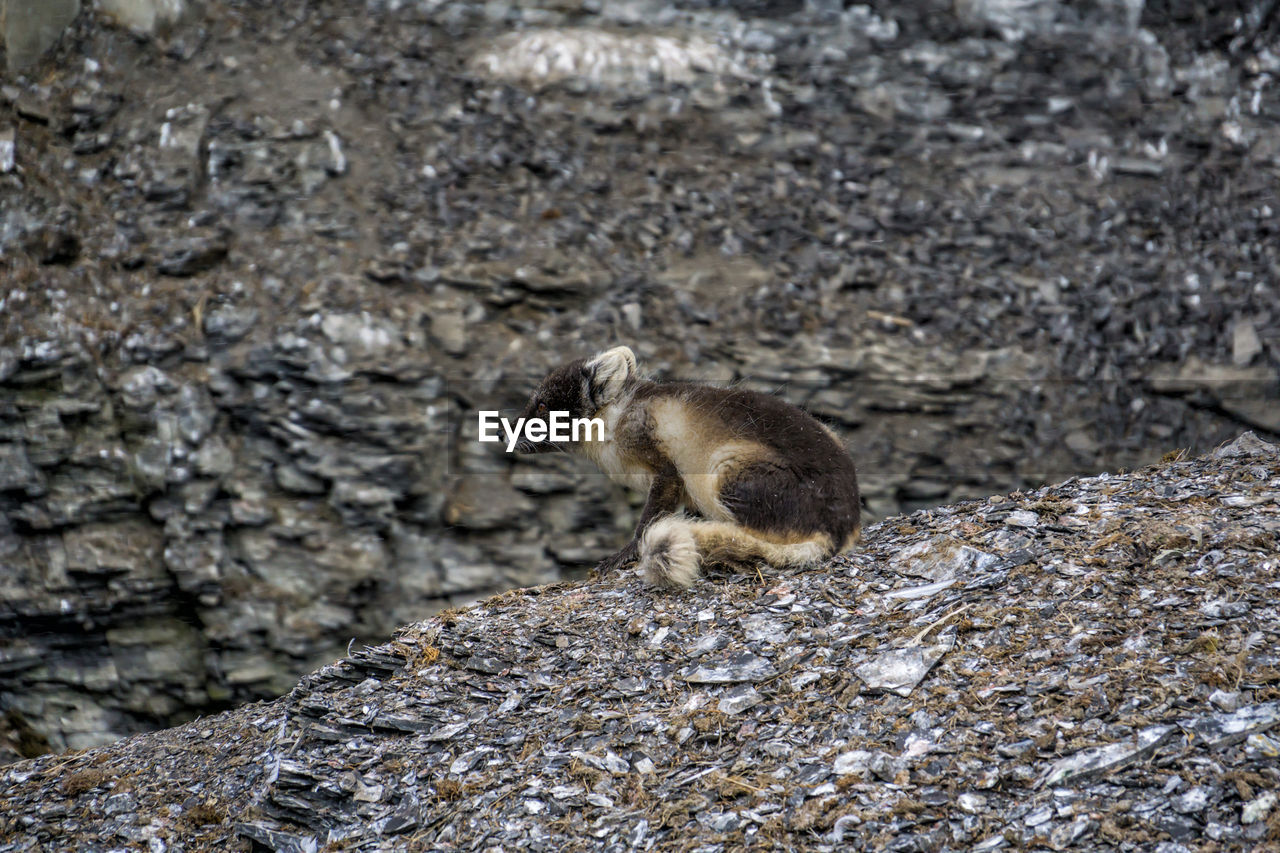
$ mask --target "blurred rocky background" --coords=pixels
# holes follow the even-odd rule
[[[850,5],[822,0],[571,2],[236,2],[232,0],[2,1],[6,71],[0,91],[0,751],[9,756],[93,745],[289,689],[299,674],[447,605],[581,571],[624,541],[638,500],[565,456],[516,461],[473,439],[478,408],[515,408],[550,365],[624,341],[656,375],[745,382],[805,405],[836,427],[854,450],[872,517],[1150,462],[1180,447],[1199,453],[1247,428],[1280,437],[1280,127],[1280,17],[1275,0],[1218,4],[1124,0],[938,0]]]

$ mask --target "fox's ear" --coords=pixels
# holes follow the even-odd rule
[[[585,367],[588,389],[588,396],[593,405],[597,409],[615,400],[621,392],[626,382],[636,374],[637,366],[635,355],[628,346],[619,346],[598,354],[588,361]]]

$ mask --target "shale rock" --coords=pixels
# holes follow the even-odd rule
[[[838,429],[855,454],[872,518],[1154,461],[1179,447],[1201,453],[1249,427],[1274,440],[1280,396],[1276,17],[1273,3],[1089,2],[706,3],[365,3],[119,2],[83,5],[48,57],[0,83],[0,707],[40,736],[14,739],[55,749],[85,746],[273,694],[358,640],[510,586],[576,575],[625,541],[640,500],[569,460],[516,460],[475,438],[478,409],[515,410],[547,367],[624,340],[656,375],[740,382],[807,406]],[[1036,531],[1012,514],[1002,528],[1011,542]],[[140,640],[181,644],[143,655]],[[956,556],[952,578],[980,566]]]
[[[0,849],[147,847],[155,849],[550,849],[1068,849],[1118,851],[1211,843],[1219,849],[1263,849],[1275,841],[1280,742],[1280,558],[1280,449],[1247,434],[1213,455],[926,510],[869,527],[864,546],[823,565],[765,574],[719,572],[678,593],[655,590],[632,572],[594,581],[517,589],[406,627],[389,643],[365,648],[304,678],[287,697],[83,752],[24,761],[0,770]],[[894,594],[918,583],[908,565],[953,539],[990,558],[958,560],[949,586],[906,597]],[[926,660],[904,680],[901,662]],[[1015,527],[1006,523],[1016,512],[1035,517]]]

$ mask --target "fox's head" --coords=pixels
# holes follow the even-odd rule
[[[628,383],[636,377],[637,363],[633,351],[625,346],[619,346],[591,357],[574,360],[551,371],[533,394],[520,415],[525,419],[535,418],[546,419],[550,412],[560,411],[567,412],[570,418],[590,418],[621,395]],[[561,444],[549,440],[539,442],[523,439],[517,445],[517,450],[525,454],[569,449]]]

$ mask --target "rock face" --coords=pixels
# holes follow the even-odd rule
[[[1031,848],[1118,850],[1212,842],[1227,850],[1263,847],[1280,833],[1276,731],[1280,726],[1280,449],[1247,434],[1209,456],[923,511],[872,526],[858,550],[807,570],[711,576],[681,594],[656,591],[630,575],[512,591],[408,627],[389,644],[366,649],[307,677],[285,698],[81,753],[21,762],[0,771],[0,838],[19,851],[53,843],[93,849],[125,845],[163,849],[551,849],[964,849]]]
[[[622,491],[564,457],[513,461],[475,438],[476,410],[514,408],[552,364],[624,340],[659,375],[745,382],[811,408],[849,439],[874,517],[1094,471],[1147,464],[1172,448],[1208,449],[1250,425],[1274,437],[1277,422],[1277,190],[1275,18],[1257,6],[1153,5],[1135,19],[1132,4],[832,4],[608,3],[595,6],[383,3],[258,4],[108,4],[115,19],[85,11],[46,61],[59,73],[8,77],[0,91],[0,711],[22,751],[82,747],[278,692],[349,644],[487,593],[578,573],[621,543],[635,514]],[[149,37],[127,12],[167,8],[174,19]]]

